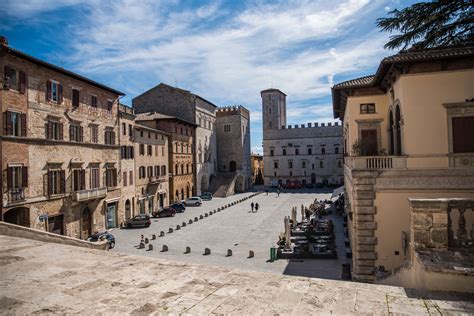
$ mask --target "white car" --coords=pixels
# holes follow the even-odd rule
[[[200,197],[194,196],[192,197],[190,197],[185,200],[184,203],[187,206],[198,206],[202,205],[202,199]]]

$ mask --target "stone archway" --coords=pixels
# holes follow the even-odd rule
[[[231,172],[235,172],[236,170],[236,163],[235,161],[231,161],[229,165],[229,171]]]
[[[6,222],[27,227],[30,227],[30,217],[29,219],[30,214],[29,209],[24,207],[20,207],[16,208],[13,208],[8,211],[3,215],[4,219],[2,219]]]
[[[208,190],[208,186],[209,186],[208,182],[207,177],[206,175],[203,175],[201,179],[201,193],[207,190]]]
[[[234,192],[237,193],[241,193],[245,191],[245,187],[244,178],[242,175],[239,175],[236,179],[234,188]]]

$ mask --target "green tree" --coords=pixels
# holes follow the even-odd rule
[[[384,46],[384,48],[392,49],[399,48],[405,49],[412,45],[417,48],[428,48],[432,47],[458,45],[468,42],[474,42],[474,2],[471,0],[440,0],[442,1],[423,2],[417,3],[401,10],[396,9],[388,13],[388,17],[377,19],[376,25],[382,30],[390,32],[397,31],[402,33],[390,36],[390,40]]]

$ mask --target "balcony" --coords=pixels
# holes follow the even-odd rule
[[[9,190],[9,202],[12,203],[23,201],[25,200],[25,192],[24,188],[15,188]]]
[[[345,163],[350,169],[355,170],[395,170],[406,169],[406,157],[402,156],[362,156],[360,157],[345,157]]]
[[[107,187],[103,187],[101,188],[97,188],[86,190],[84,190],[73,192],[72,199],[73,197],[73,201],[79,202],[84,201],[95,199],[99,199],[105,197],[107,194]]]
[[[148,177],[148,184],[154,184],[161,183],[167,181],[168,181],[168,175],[159,175],[161,176]]]

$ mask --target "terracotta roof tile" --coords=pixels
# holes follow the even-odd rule
[[[342,88],[357,87],[361,87],[370,86],[373,82],[375,75],[370,75],[368,76],[361,77],[359,78],[353,79],[339,83],[333,86],[333,88]]]

